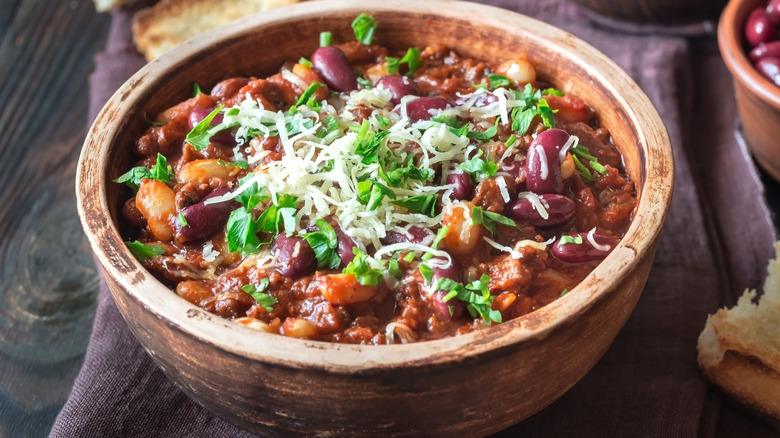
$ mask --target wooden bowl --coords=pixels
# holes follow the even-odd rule
[[[724,61],[732,76],[736,101],[740,118],[742,133],[748,147],[758,163],[774,179],[780,181],[780,88],[757,71],[747,56],[747,46],[744,39],[744,27],[749,13],[757,7],[765,4],[766,0],[731,0],[725,8],[718,25],[718,45]]]
[[[367,435],[396,436],[485,435],[515,424],[553,402],[584,376],[603,355],[635,307],[651,267],[658,235],[669,209],[673,180],[672,152],[665,128],[653,106],[634,82],[608,58],[579,39],[556,28],[509,11],[466,2],[418,2],[411,0],[375,3],[351,0],[308,3],[252,16],[189,41],[141,69],[116,92],[94,122],[81,155],[77,178],[78,207],[82,223],[117,305],[133,333],[165,373],[188,395],[212,412],[241,427],[268,436],[308,435],[346,436]],[[609,127],[640,197],[636,217],[623,241],[587,279],[562,298],[526,316],[468,335],[415,344],[374,346],[333,344],[295,339],[253,331],[195,307],[158,282],[126,249],[117,221],[121,213],[120,185],[110,182],[130,166],[132,141],[148,126],[143,114],[154,114],[190,96],[193,81],[207,88],[225,77],[272,74],[286,61],[311,54],[318,45],[319,31],[331,30],[335,41],[352,40],[351,22],[361,11],[373,15],[379,24],[375,42],[403,48],[441,42],[459,51],[462,55],[500,61],[525,52],[536,66],[538,74],[559,88],[579,95],[595,108],[604,126]]]
[[[619,20],[624,20],[638,23],[675,24],[699,21],[707,19],[716,19],[720,13],[727,0],[570,0],[575,3],[585,7],[603,16]]]

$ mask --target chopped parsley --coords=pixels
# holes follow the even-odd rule
[[[332,33],[329,31],[324,31],[320,33],[319,38],[319,43],[320,47],[324,47],[331,46],[332,44]]]
[[[487,211],[478,206],[473,206],[471,212],[472,222],[475,224],[482,224],[493,236],[495,233],[496,227],[495,223],[499,223],[511,227],[518,228],[514,220],[498,213]]]
[[[168,185],[174,178],[174,174],[171,167],[168,163],[166,157],[158,153],[155,165],[150,168],[139,166],[132,169],[113,181],[119,183],[124,183],[135,192],[137,192],[142,179],[154,179],[162,182]]]
[[[302,237],[306,240],[313,250],[318,263],[317,269],[336,269],[341,263],[341,259],[338,254],[338,237],[334,228],[326,221],[318,218],[315,222],[319,230],[303,234]]]
[[[430,217],[434,217],[435,213],[436,203],[438,199],[438,194],[434,194],[430,195],[423,195],[404,198],[394,201],[391,203],[405,208],[414,213],[424,214]]]
[[[499,167],[496,163],[488,160],[484,160],[480,158],[484,153],[480,150],[475,156],[457,166],[469,174],[478,182],[480,182],[493,176],[498,171]]]
[[[300,106],[304,104],[310,108],[314,106],[318,106],[318,104],[312,96],[316,91],[325,86],[323,83],[317,82],[316,81],[311,83],[298,99],[294,105],[290,109],[290,113],[292,113]]]
[[[509,86],[513,83],[506,76],[497,74],[489,74],[488,77],[492,89]]]
[[[238,126],[238,122],[232,123],[220,123],[216,125],[211,125],[211,123],[219,112],[225,107],[221,105],[216,108],[202,120],[185,136],[185,141],[197,150],[202,150],[208,147],[211,137],[223,130]]]
[[[132,242],[125,242],[126,245],[136,258],[141,262],[154,257],[165,253],[165,249],[157,245],[149,244],[144,244],[136,240]]]
[[[187,227],[189,226],[188,222],[183,213],[180,212],[177,216],[177,221],[181,227]]]
[[[515,100],[521,101],[525,104],[513,108],[511,113],[512,125],[512,129],[520,134],[525,134],[528,130],[535,116],[539,115],[543,123],[548,129],[555,126],[554,114],[556,111],[551,108],[546,100],[542,98],[542,94],[541,90],[534,90],[530,83],[525,85],[523,91],[510,90],[514,96]]]
[[[496,297],[490,293],[488,286],[490,279],[489,275],[483,274],[480,278],[466,285],[447,278],[439,278],[434,286],[433,290],[441,290],[448,292],[442,301],[447,302],[456,299],[465,303],[469,314],[473,317],[479,316],[489,325],[502,322],[502,316],[500,312],[491,308],[491,304]]]
[[[341,271],[345,274],[353,274],[361,285],[376,285],[380,284],[384,277],[382,270],[372,267],[369,261],[370,257],[357,247],[353,248],[354,259]]]
[[[578,235],[562,235],[560,239],[559,240],[559,245],[570,244],[576,244],[578,245],[583,243],[583,239],[582,236]]]
[[[259,285],[248,284],[241,287],[242,290],[254,298],[257,303],[270,313],[273,309],[272,307],[279,301],[273,296],[264,292],[268,287],[270,282],[268,278],[262,278]]]
[[[393,57],[386,57],[386,67],[388,74],[398,74],[400,70],[401,65],[406,64],[409,69],[405,75],[409,77],[413,75],[414,72],[421,68],[424,63],[420,56],[420,50],[416,46],[408,49],[404,56],[400,59]]]
[[[358,41],[365,45],[370,45],[377,27],[377,23],[374,18],[362,12],[352,23],[352,27],[357,41]]]

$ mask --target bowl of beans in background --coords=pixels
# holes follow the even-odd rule
[[[780,144],[777,140],[780,136],[780,32],[780,2],[763,0],[731,0],[722,13],[718,27],[718,42],[721,54],[727,67],[732,75],[736,100],[740,117],[741,131],[748,147],[760,166],[776,180],[780,180]]]
[[[194,400],[231,423],[265,436],[314,435],[341,436],[432,436],[458,434],[485,436],[521,421],[556,400],[585,375],[604,354],[633,311],[650,271],[657,241],[671,202],[674,162],[667,132],[652,104],[630,77],[599,51],[574,36],[542,22],[498,8],[466,2],[418,2],[407,0],[380,5],[351,0],[335,0],[295,5],[248,17],[195,38],[147,65],[122,86],[101,111],[89,132],[79,163],[77,179],[78,206],[82,224],[113,297],[129,328],[166,375]],[[226,93],[227,78],[268,78],[289,62],[334,67],[318,71],[331,89],[356,87],[339,54],[322,43],[324,30],[335,44],[355,39],[352,25],[362,13],[377,21],[373,43],[401,52],[417,46],[422,52],[445,47],[469,62],[461,73],[519,59],[533,66],[533,78],[525,79],[513,68],[495,70],[511,80],[538,82],[586,102],[577,107],[592,114],[605,139],[619,154],[613,163],[624,172],[636,199],[629,223],[578,284],[545,305],[500,323],[476,323],[475,329],[419,342],[385,342],[379,345],[330,342],[306,337],[306,323],[270,333],[265,322],[242,324],[194,303],[190,293],[180,294],[130,249],[132,221],[125,212],[129,189],[115,181],[139,163],[138,142],[150,129],[150,119],[179,120],[181,133],[194,129],[209,115],[192,109],[184,116],[179,102],[193,102],[193,83],[212,94]],[[276,235],[276,276],[293,276],[306,268],[290,242],[303,234],[288,236]],[[546,150],[563,131],[543,128],[529,137],[528,158],[557,164],[548,174],[557,174],[565,162]],[[217,216],[202,198],[180,212],[195,226],[187,232],[171,231],[185,240],[203,240],[199,218]],[[407,103],[405,116],[424,120],[447,107],[434,96],[419,96],[416,104]],[[589,253],[558,250],[559,264],[576,267],[588,258]],[[522,183],[528,186],[556,180],[536,167]],[[383,85],[394,93],[408,94],[409,82],[395,76]],[[187,157],[169,154],[179,179],[184,168],[195,173],[208,169],[180,163]],[[158,223],[153,215],[145,218],[152,234],[188,224]],[[531,206],[520,203],[505,213],[516,218],[530,217]],[[477,132],[457,131],[475,138],[496,136],[497,122]],[[364,303],[330,303],[348,313],[360,312]],[[185,254],[166,263],[181,268],[198,261]],[[551,217],[567,215],[557,210],[558,197],[545,197]],[[456,178],[448,184],[455,192],[476,190]],[[141,176],[148,190],[168,193],[149,176]],[[517,281],[523,272],[500,271],[504,281]],[[489,105],[493,98],[474,96],[468,105]],[[499,228],[507,221],[499,215],[483,213]],[[241,173],[241,166],[213,157],[220,165]],[[317,222],[318,232],[343,224]],[[570,239],[588,242],[587,229]],[[178,246],[189,251],[202,251],[186,242]],[[277,117],[287,117],[295,112],[284,107]],[[226,192],[216,188],[208,197],[224,196]],[[159,206],[150,201],[141,207],[153,211]],[[564,270],[545,274],[557,278],[567,275]],[[453,132],[444,126],[440,135],[451,136]],[[314,104],[300,95],[298,104]],[[364,290],[356,284],[352,298]],[[444,241],[443,245],[452,250],[458,245]],[[303,296],[309,289],[294,289]],[[274,129],[287,129],[281,121]],[[567,117],[561,109],[555,117]],[[606,243],[596,238],[595,247]]]

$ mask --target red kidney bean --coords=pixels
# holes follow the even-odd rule
[[[458,282],[462,282],[463,276],[463,271],[462,266],[455,257],[451,257],[451,264],[447,267],[441,267],[436,265],[446,262],[446,258],[440,257],[434,257],[428,262],[432,265],[433,273],[432,282],[434,286],[438,278],[446,278]]]
[[[776,24],[780,24],[780,0],[769,0],[765,10],[767,15],[772,22]]]
[[[548,216],[545,220],[531,201],[527,198],[520,198],[509,203],[506,208],[509,216],[525,224],[540,227],[551,227],[563,225],[569,222],[574,216],[576,212],[576,204],[572,200],[565,196],[557,194],[539,194],[540,200],[544,206]]]
[[[609,236],[594,234],[592,239],[599,245],[603,245],[609,247],[606,250],[594,247],[587,237],[588,233],[576,233],[569,236],[573,238],[581,238],[583,243],[562,243],[560,238],[554,242],[551,251],[557,258],[565,262],[573,263],[577,263],[600,260],[604,259],[614,248],[617,244],[616,240]]]
[[[345,268],[355,257],[353,249],[358,246],[353,239],[345,233],[343,231],[338,225],[333,226],[338,238],[338,245],[337,250],[338,254],[341,259],[340,269]]]
[[[384,245],[409,242],[410,243],[420,243],[431,234],[422,227],[414,226],[410,226],[407,230],[409,235],[394,231],[388,231],[385,237],[380,239],[380,242]]]
[[[413,120],[428,120],[432,118],[431,110],[436,110],[434,109],[442,110],[448,107],[449,103],[444,99],[437,97],[420,97],[406,103],[406,111],[409,118]]]
[[[460,300],[452,299],[446,302],[443,299],[450,291],[438,290],[431,293],[430,298],[435,306],[444,316],[450,320],[457,320],[463,315],[464,305]],[[444,268],[435,265],[438,263],[442,263],[447,260],[442,257],[435,257],[430,260],[435,262],[431,263],[433,271],[432,284],[434,287],[439,278],[446,278],[461,283],[463,280],[463,270],[461,264],[453,257],[450,266]]]
[[[745,29],[745,36],[749,44],[754,47],[760,43],[765,43],[771,41],[775,36],[775,27],[768,15],[765,8],[759,7],[751,12],[746,22]]]
[[[446,182],[447,185],[454,184],[455,186],[452,192],[452,197],[457,200],[468,200],[472,199],[475,187],[474,181],[468,173],[461,171],[451,172],[447,177]]]
[[[207,238],[213,235],[225,226],[231,212],[241,205],[237,202],[232,200],[223,202],[217,202],[206,204],[205,201],[212,198],[226,194],[230,191],[228,188],[220,188],[211,192],[203,198],[200,202],[186,207],[181,210],[181,214],[187,222],[187,226],[182,226],[178,219],[176,222],[176,230],[182,241],[186,242],[199,241]]]
[[[770,80],[777,85],[780,86],[780,58],[772,57],[764,57],[755,64],[756,69],[764,76]]]
[[[276,238],[273,244],[273,250],[276,260],[276,269],[284,276],[290,278],[297,278],[308,274],[316,269],[317,263],[316,257],[312,248],[304,238],[297,236],[287,237],[285,233],[280,233]]]
[[[451,321],[455,321],[461,319],[464,313],[465,307],[464,303],[461,301],[453,298],[445,302],[444,299],[448,292],[444,291],[435,291],[430,297],[434,307],[446,318]]]
[[[487,106],[498,101],[498,97],[492,94],[482,94],[477,97],[472,106],[479,108]],[[469,99],[460,97],[455,101],[455,106],[461,106],[465,104]]]
[[[346,55],[339,49],[333,46],[319,47],[312,55],[311,60],[313,68],[320,76],[329,88],[341,92],[346,92],[358,89],[357,75],[348,62]]]
[[[226,99],[232,97],[237,94],[240,89],[249,83],[249,78],[229,78],[218,83],[211,89],[210,94],[213,97],[217,99]]]
[[[196,107],[192,110],[188,119],[188,124],[190,129],[194,128],[199,123],[209,115],[215,108]],[[227,146],[235,146],[236,142],[234,137],[230,130],[222,130],[211,137],[210,141],[216,143]],[[214,126],[222,123],[224,117],[223,114],[219,113],[210,121],[210,126]]]
[[[569,134],[560,129],[554,128],[542,132],[533,140],[528,150],[525,165],[526,186],[528,190],[538,194],[553,193],[563,194],[564,184],[561,175],[559,151],[569,138]]]
[[[771,41],[767,43],[761,43],[759,44],[749,52],[749,57],[753,63],[757,63],[760,59],[767,57],[780,58],[780,41]]]
[[[388,75],[381,78],[376,82],[375,87],[389,90],[392,94],[391,102],[395,105],[399,104],[402,97],[409,95],[419,95],[419,90],[414,82],[407,77],[402,75]]]

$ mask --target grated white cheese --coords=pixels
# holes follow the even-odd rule
[[[528,191],[518,193],[518,199],[528,199],[532,206],[539,214],[545,220],[549,218],[549,214],[547,210],[550,205],[537,194],[529,191]]]
[[[610,246],[606,244],[600,244],[596,242],[594,236],[596,229],[594,226],[587,234],[587,239],[590,244],[596,249],[602,251],[608,251],[610,250]]]

